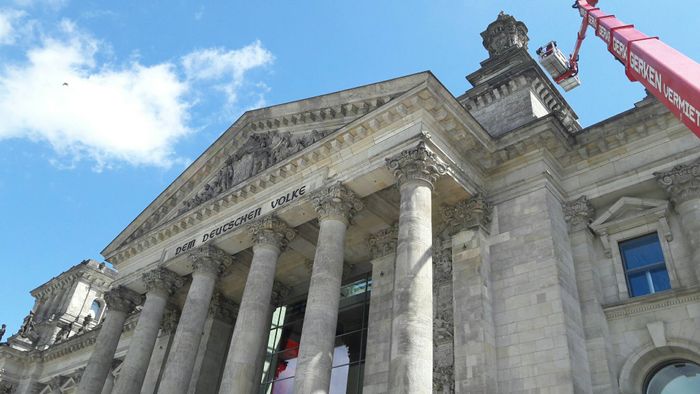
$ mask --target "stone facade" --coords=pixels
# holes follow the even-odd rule
[[[276,392],[319,393],[361,387],[363,393],[640,393],[652,373],[673,360],[700,364],[700,141],[657,101],[647,97],[631,109],[588,128],[580,128],[575,113],[528,53],[527,27],[504,13],[481,34],[489,56],[468,78],[473,87],[456,98],[430,73],[421,73],[314,98],[247,112],[101,252],[117,271],[93,261],[83,262],[31,292],[37,301],[21,330],[0,347],[0,393],[268,393],[274,384]],[[653,261],[655,273],[664,272],[668,283],[649,280],[649,294],[637,294],[623,246],[643,236],[653,240],[662,261]],[[347,309],[363,301],[368,309]],[[362,310],[350,322],[348,310]],[[287,324],[286,316],[301,316]]]

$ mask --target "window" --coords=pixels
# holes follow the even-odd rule
[[[646,387],[646,394],[697,394],[700,390],[700,366],[691,362],[683,361],[678,361],[667,364],[654,372],[648,380]]]
[[[634,297],[663,291],[671,288],[669,276],[665,264],[661,247],[657,233],[652,233],[636,238],[624,241],[619,243],[619,247],[623,262],[630,297]]]
[[[95,300],[94,300],[88,313],[92,316],[93,320],[97,320],[100,316],[100,314],[102,307],[99,301]]]
[[[365,277],[342,287],[336,332],[336,337],[332,365],[330,394],[360,394],[362,389],[369,308],[369,294],[371,286],[371,278]],[[292,394],[306,301],[277,308],[274,313],[263,370],[261,394]]]

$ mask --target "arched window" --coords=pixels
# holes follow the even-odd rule
[[[700,393],[700,366],[694,363],[686,361],[675,361],[664,365],[651,374],[647,381],[645,394],[695,394]]]
[[[97,320],[100,316],[101,310],[102,310],[102,306],[100,302],[98,300],[94,300],[91,306],[89,314],[93,316],[93,320]]]

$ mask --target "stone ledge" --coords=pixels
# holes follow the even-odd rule
[[[696,287],[673,290],[629,299],[621,303],[607,305],[603,306],[605,315],[608,320],[613,320],[623,318],[665,308],[677,305],[700,301],[700,287]]]

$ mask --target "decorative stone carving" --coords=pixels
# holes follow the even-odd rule
[[[562,206],[563,208],[565,221],[569,224],[570,231],[575,231],[586,228],[591,222],[595,214],[595,210],[591,203],[586,196],[582,196],[573,201],[564,202]]]
[[[394,224],[388,228],[380,231],[369,236],[368,242],[371,254],[374,259],[382,257],[396,252],[398,237],[398,224]]]
[[[386,159],[386,165],[398,181],[399,186],[408,181],[422,181],[428,184],[432,188],[436,180],[447,172],[447,168],[437,157],[434,153],[427,149],[424,141],[421,141],[416,147],[402,151],[401,153],[391,158]]]
[[[669,194],[674,204],[678,205],[684,202],[694,199],[700,199],[700,160],[696,160],[695,162],[687,165],[677,165],[670,170],[665,172],[659,172],[653,173],[657,181]]]
[[[345,221],[343,222],[350,223],[355,214],[364,207],[363,202],[351,191],[341,184],[336,184],[322,188],[312,195],[312,202],[320,220],[328,219],[330,218]]]
[[[452,271],[452,259],[451,240],[433,239],[433,342],[434,348],[433,353],[433,393],[454,393],[454,317],[452,304],[453,300]]]
[[[141,304],[143,297],[139,294],[123,286],[119,286],[112,289],[105,293],[104,298],[107,305],[108,309],[124,312],[128,314],[134,310],[136,306]]]
[[[505,14],[502,10],[495,21],[491,23],[481,35],[483,39],[483,45],[489,53],[490,57],[498,56],[504,53],[514,47],[527,49],[529,40],[527,35],[528,29],[524,23],[516,20],[512,15]]]
[[[275,216],[267,216],[256,221],[251,224],[248,229],[254,244],[262,244],[271,245],[281,250],[284,250],[288,244],[296,235],[296,231],[288,226],[286,223]]]
[[[313,130],[312,132],[302,135],[294,135],[290,133],[280,133],[276,131],[271,131],[263,133],[251,134],[246,142],[232,155],[228,157],[213,179],[208,183],[193,197],[183,201],[179,213],[185,212],[199,205],[228,190],[255,175],[313,144],[328,135],[328,131],[324,132]]]
[[[452,281],[452,260],[451,249],[437,247],[433,252],[433,264],[434,268],[433,273],[433,281],[438,284],[443,283],[448,283]],[[435,241],[433,245],[437,245]]]
[[[433,393],[454,393],[455,391],[454,366],[434,366],[433,371]]]
[[[218,276],[224,272],[233,262],[233,257],[224,251],[210,244],[206,244],[196,248],[189,253],[189,257],[192,265],[192,270],[195,272],[200,272]]]
[[[453,206],[443,207],[442,214],[449,230],[453,234],[464,229],[479,227],[488,231],[488,226],[491,220],[492,207],[479,193],[470,198],[459,202]]]
[[[34,328],[34,313],[33,311],[29,311],[29,313],[24,319],[21,327],[18,333],[20,336],[24,337],[28,337],[31,332],[33,332]]]
[[[273,306],[278,307],[282,305],[287,297],[291,294],[291,288],[278,281],[275,280],[273,284],[271,302]]]
[[[4,381],[5,382],[0,382],[0,394],[9,394],[14,392],[15,387],[12,383]]]
[[[236,303],[226,298],[217,290],[214,295],[210,304],[210,311],[217,319],[221,320],[230,324],[234,324],[239,310],[239,305]]]
[[[146,286],[147,292],[159,292],[167,297],[184,284],[184,279],[174,272],[164,268],[160,267],[147,272],[146,272],[141,276]]]
[[[163,317],[161,321],[160,330],[161,328],[162,333],[170,333],[175,331],[179,320],[180,315],[180,311],[175,307],[171,305],[171,306],[165,309]]]

